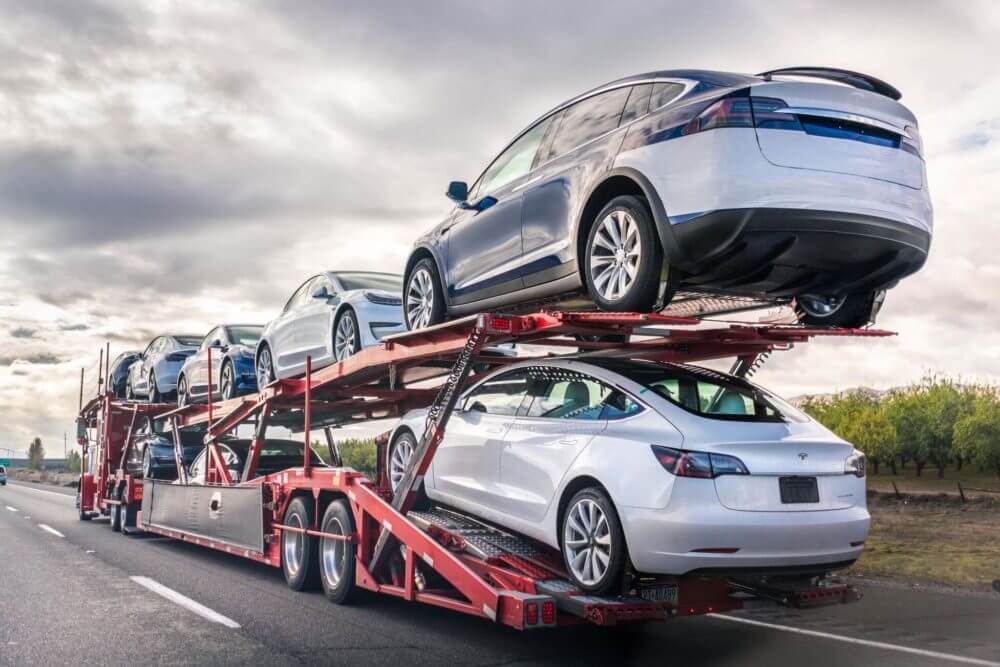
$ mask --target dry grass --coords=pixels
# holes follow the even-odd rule
[[[989,591],[993,580],[1000,578],[1000,498],[977,497],[964,504],[952,496],[912,496],[898,500],[893,495],[869,494],[869,507],[872,517],[871,531],[862,557],[853,569],[853,573],[873,577],[931,583],[973,590]]]
[[[10,469],[9,474],[10,478],[20,481],[45,484],[50,484],[60,486],[75,486],[79,478],[78,473],[67,473],[59,472],[39,471],[23,469]]]
[[[937,468],[926,466],[921,477],[917,477],[915,467],[911,461],[905,469],[898,469],[899,474],[894,476],[886,466],[880,466],[880,474],[874,475],[870,469],[867,479],[869,489],[885,492],[893,492],[892,482],[894,482],[901,493],[927,493],[936,494],[941,493],[958,494],[958,481],[964,486],[991,490],[1000,493],[1000,478],[994,473],[981,471],[971,465],[965,465],[961,471],[956,470],[954,466],[946,468],[944,478],[939,480]]]

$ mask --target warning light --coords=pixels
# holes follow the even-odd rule
[[[528,602],[525,609],[526,615],[526,625],[537,625],[539,617],[538,606],[536,602]]]
[[[548,625],[553,625],[555,622],[555,605],[554,601],[544,601],[542,607],[542,623]]]

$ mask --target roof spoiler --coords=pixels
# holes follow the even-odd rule
[[[871,91],[898,101],[901,97],[901,92],[893,86],[875,77],[868,75],[848,70],[824,67],[791,67],[772,70],[755,75],[769,81],[775,75],[782,75],[812,77],[831,80],[843,83],[859,89]]]

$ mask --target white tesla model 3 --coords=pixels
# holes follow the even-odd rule
[[[664,575],[707,573],[733,575],[771,573],[813,575],[847,567],[860,556],[868,531],[863,455],[809,417],[767,391],[738,378],[698,367],[588,355],[578,357],[524,362],[489,375],[462,395],[425,479],[425,493],[432,501],[464,511],[560,549],[571,577],[585,590],[603,593],[616,591],[628,561],[638,573]],[[424,427],[425,409],[406,414],[392,434],[385,472],[396,487]]]

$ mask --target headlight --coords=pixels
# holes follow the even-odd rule
[[[368,291],[364,291],[363,293],[366,299],[373,303],[381,305],[396,306],[402,306],[402,301],[401,297],[388,296]]]
[[[858,451],[856,451],[845,460],[844,474],[852,474],[859,478],[864,478],[866,474],[866,458],[864,454]]]

